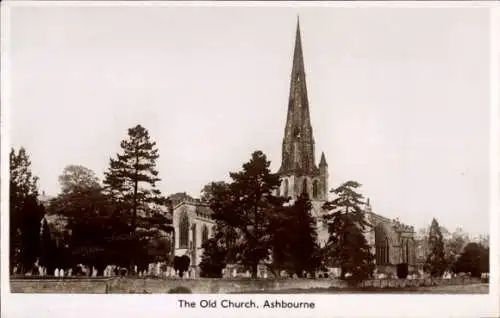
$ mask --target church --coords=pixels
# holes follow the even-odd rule
[[[282,152],[281,165],[278,172],[281,178],[280,195],[290,197],[294,200],[303,192],[307,192],[311,200],[313,208],[311,213],[317,218],[318,239],[321,246],[325,245],[328,239],[327,225],[322,222],[322,216],[329,212],[323,209],[324,204],[329,198],[329,176],[326,155],[322,153],[318,164],[316,165],[315,148],[306,81],[303,50],[301,40],[300,24],[297,20],[290,85],[287,116],[282,145]],[[396,264],[407,263],[410,271],[414,271],[416,262],[414,234],[414,228],[398,221],[389,219],[372,211],[369,200],[367,200],[365,207],[367,222],[372,226],[366,235],[367,240],[372,248],[376,263],[376,272],[388,275],[396,275]],[[190,256],[195,276],[203,251],[201,247],[203,241],[212,235],[215,223],[210,219],[210,208],[200,201],[185,195],[180,195],[173,205],[173,225],[175,229],[175,255],[182,255],[186,254]],[[339,185],[344,181],[339,180]]]

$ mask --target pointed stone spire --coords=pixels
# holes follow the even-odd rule
[[[328,166],[328,164],[327,164],[324,152],[322,152],[319,164],[320,168],[322,166]]]
[[[299,16],[297,16],[297,23],[295,41],[294,53],[293,60],[292,75],[296,76],[300,73],[304,74],[304,68],[303,55],[301,39],[300,23]]]
[[[297,25],[293,58],[293,63],[291,75],[290,90],[287,119],[285,130],[285,135],[283,141],[281,173],[311,174],[317,169],[314,157],[314,142],[310,117],[304,66],[303,52],[301,40],[300,23],[297,18]]]

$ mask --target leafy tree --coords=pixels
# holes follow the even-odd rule
[[[59,177],[59,182],[61,186],[62,193],[65,194],[90,189],[100,189],[99,180],[94,171],[83,166],[79,165],[70,165],[65,167],[62,174]]]
[[[218,246],[226,251],[225,263],[232,263],[237,262],[238,249],[241,242],[241,236],[238,229],[228,225],[224,220],[216,220],[216,224],[214,232],[213,239],[216,240]],[[214,211],[221,211],[226,208],[228,202],[232,201],[232,195],[230,185],[225,182],[220,181],[218,182],[212,182],[204,187],[202,194],[203,199],[210,207]]]
[[[38,193],[37,183],[38,178],[31,173],[31,161],[25,149],[21,147],[18,151],[12,148],[9,156],[10,182],[9,194],[10,198],[9,203],[10,241],[10,259],[11,271],[17,265],[21,265],[21,259],[26,260],[31,258],[26,255],[21,255],[31,248],[23,245],[29,235],[35,237],[36,233],[28,233],[33,230],[32,223],[36,220],[38,212],[34,211]],[[30,217],[35,217],[32,221]],[[35,230],[38,234],[39,229]],[[28,203],[29,207],[25,206]]]
[[[184,273],[185,272],[189,269],[190,261],[190,260],[189,256],[185,255],[181,255],[183,256],[175,256],[174,259],[174,269],[179,272],[179,276],[182,277],[183,277]]]
[[[143,212],[144,216],[151,211],[151,206],[159,205],[164,207],[168,202],[156,187],[156,183],[160,181],[156,167],[156,161],[159,157],[158,149],[156,147],[156,143],[150,140],[149,132],[142,125],[138,125],[128,130],[128,139],[121,141],[122,154],[118,154],[116,159],[110,159],[110,165],[109,169],[105,174],[104,184],[107,191],[115,201],[122,203],[124,208],[131,212],[131,225],[132,229],[136,229],[137,218],[138,212]]]
[[[469,241],[468,235],[461,229],[456,229],[451,235],[449,239],[444,240],[445,256],[446,262],[451,269],[458,259],[463,249]]]
[[[490,239],[489,234],[487,235],[480,235],[479,242],[477,243],[483,247],[483,248],[488,249],[489,249],[489,241]]]
[[[25,199],[21,214],[21,223],[20,227],[21,231],[21,244],[20,263],[25,272],[34,270],[34,265],[39,255],[42,221],[45,211],[43,205],[39,204],[34,196],[30,196]]]
[[[201,277],[218,278],[222,278],[222,271],[226,266],[227,248],[223,245],[222,240],[216,236],[209,239],[202,244],[204,251],[200,263]]]
[[[429,229],[428,242],[428,252],[425,265],[424,266],[424,270],[429,273],[434,277],[442,276],[444,272],[448,265],[445,256],[443,237],[440,226],[435,218],[434,218]]]
[[[69,165],[63,171],[59,179],[62,192],[50,201],[50,214],[66,220],[66,225],[59,230],[63,233],[53,233],[64,239],[57,241],[57,258],[60,263],[68,267],[72,267],[78,264],[85,264],[91,267],[96,267],[100,273],[110,260],[110,237],[113,237],[120,228],[119,223],[122,222],[113,215],[113,208],[108,199],[103,193],[98,179],[93,171],[83,166],[77,165]]]
[[[211,182],[203,187],[201,191],[201,195],[200,197],[201,201],[208,202],[212,202],[214,199],[217,191],[218,191],[220,187],[225,188],[229,185],[226,182],[222,181],[214,181],[216,182]]]
[[[467,273],[471,273],[471,276],[476,277],[481,277],[482,272],[489,272],[489,250],[477,243],[473,242],[466,245],[463,252],[458,259],[454,267],[454,272],[457,273],[463,272]]]
[[[249,268],[253,278],[257,278],[257,269],[260,262],[269,260],[272,234],[271,229],[272,220],[276,211],[282,208],[285,199],[274,195],[280,184],[279,176],[270,172],[270,163],[261,151],[255,151],[249,162],[243,164],[242,171],[229,173],[232,180],[226,192],[223,188],[216,191],[224,192],[217,195],[221,200],[212,205],[214,212],[214,218],[235,229],[239,236],[236,259],[244,266]]]
[[[16,154],[15,149],[11,149],[10,156],[9,155],[10,163],[10,207],[12,211],[16,212],[21,210],[25,200],[29,197],[38,197],[38,186],[37,188],[38,177],[34,176],[31,171],[31,161],[25,149],[21,147]]]
[[[352,280],[362,280],[371,276],[374,269],[373,256],[364,235],[365,228],[370,225],[365,221],[363,207],[363,196],[355,191],[362,185],[355,181],[348,181],[332,191],[337,196],[334,200],[325,203],[324,207],[331,212],[324,217],[328,224],[329,239],[326,245],[326,254],[333,264],[340,267],[342,279],[346,278],[346,274],[349,273]]]
[[[172,249],[172,241],[169,232],[166,230],[161,229],[157,227],[151,227],[150,229],[144,228],[138,229],[138,234],[142,236],[143,239],[145,239],[145,245],[147,256],[147,263],[154,262],[169,262]]]
[[[428,246],[428,237],[427,233],[428,229],[426,228],[422,228],[417,231],[417,232],[415,236],[416,256],[416,263],[418,266],[422,266],[425,264]]]

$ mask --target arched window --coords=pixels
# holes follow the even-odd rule
[[[207,225],[203,225],[202,232],[202,244],[204,243],[208,240],[209,232],[208,234],[208,229]]]
[[[410,241],[408,240],[407,239],[405,248],[406,256],[406,263],[409,264],[410,264],[410,254],[411,256],[410,251]]]
[[[308,194],[308,183],[306,177],[303,181],[302,193],[304,194]]]
[[[385,253],[386,251],[385,257],[384,264],[389,264],[389,260],[390,256],[389,251],[389,244],[387,236],[385,239]]]
[[[179,248],[188,248],[189,242],[189,219],[186,211],[182,211],[179,222]]]
[[[390,260],[389,253],[390,249],[389,242],[386,231],[382,224],[375,227],[375,259],[377,265],[384,265],[389,264],[389,258]]]
[[[408,263],[408,255],[407,250],[408,246],[407,241],[405,238],[402,242],[401,247],[402,245],[402,262],[404,263]]]
[[[319,186],[318,184],[318,180],[315,180],[313,183],[313,198],[317,198],[319,194],[318,191]]]
[[[284,188],[283,195],[284,197],[288,197],[289,195],[289,184],[288,179],[285,179],[284,182]]]
[[[199,247],[198,245],[197,234],[197,229],[196,224],[192,224],[191,228],[192,234],[192,243],[190,247],[193,249],[195,249]]]

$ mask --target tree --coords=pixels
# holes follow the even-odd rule
[[[442,276],[444,272],[448,265],[445,256],[443,237],[441,231],[441,229],[436,219],[434,218],[429,229],[428,242],[428,253],[426,258],[426,262],[424,266],[424,270],[434,277]]]
[[[200,263],[201,277],[216,278],[222,278],[222,271],[226,266],[227,249],[223,245],[222,241],[217,237],[212,237],[203,243],[202,246],[204,250]]]
[[[39,207],[35,207],[38,195],[38,191],[37,184],[38,178],[31,173],[31,161],[25,149],[22,147],[17,151],[12,148],[9,157],[10,179],[9,197],[10,195],[9,206],[10,240],[10,265],[12,271],[15,265],[20,265],[22,259],[26,260],[31,258],[21,254],[26,252],[31,247],[23,245],[28,236],[35,237],[36,233],[28,233],[35,230],[38,234],[40,229],[34,230],[32,225],[37,219],[39,212],[35,211]]]
[[[61,186],[62,193],[65,194],[78,191],[90,189],[95,189],[100,188],[99,180],[95,173],[92,170],[80,165],[69,165],[64,168],[63,173],[59,177],[59,182]]]
[[[104,184],[107,192],[115,202],[120,203],[122,208],[127,212],[131,212],[131,229],[135,231],[137,220],[138,212],[145,212],[142,214],[147,214],[151,211],[151,207],[156,205],[163,206],[167,205],[167,200],[156,187],[156,183],[160,181],[156,167],[156,161],[159,157],[158,149],[156,147],[156,143],[150,140],[149,132],[142,125],[138,125],[128,130],[128,139],[122,141],[121,144],[122,153],[117,155],[116,159],[111,158],[109,169],[105,174]]]
[[[466,245],[463,252],[458,259],[454,267],[454,272],[457,273],[463,272],[466,273],[471,273],[471,276],[480,278],[482,273],[489,272],[489,250],[477,243],[473,242]]]
[[[478,244],[482,246],[483,248],[488,249],[489,249],[489,242],[490,238],[489,234],[485,234],[487,235],[480,235]]]
[[[29,156],[24,148],[22,146],[17,153],[17,155],[15,149],[11,149],[9,158],[10,160],[10,207],[13,212],[17,212],[22,209],[23,204],[28,197],[38,197],[38,186],[37,188],[38,177],[34,176],[31,171],[31,162]]]
[[[189,268],[190,263],[190,259],[187,255],[186,255],[179,256],[175,256],[174,259],[174,270],[179,272],[179,276],[182,277],[183,277],[185,271],[186,272]]]
[[[294,204],[283,209],[277,211],[274,218],[275,224],[273,231],[273,261],[275,276],[280,269],[285,269],[291,274],[297,274],[298,277],[302,277],[306,272],[313,274],[320,265],[320,258],[318,256],[319,247],[317,243],[316,220],[311,214],[312,206],[307,194],[303,193]]]
[[[34,196],[30,196],[26,198],[21,211],[21,223],[20,227],[21,231],[21,244],[20,263],[24,272],[32,271],[34,269],[34,265],[39,255],[42,221],[45,211],[43,205],[39,204]]]
[[[63,171],[59,178],[62,192],[50,201],[50,214],[57,218],[64,219],[66,224],[58,231],[62,233],[51,233],[59,238],[56,242],[56,257],[59,267],[72,267],[78,264],[83,264],[96,267],[100,273],[110,260],[109,238],[121,228],[118,224],[121,220],[113,219],[112,208],[109,200],[103,193],[98,179],[93,171],[81,165],[68,165]]]
[[[454,264],[455,264],[463,249],[469,241],[468,235],[462,229],[458,228],[452,233],[450,238],[444,241],[445,255],[446,262],[451,270]]]
[[[279,277],[282,270],[283,270],[292,275],[295,271],[292,264],[291,255],[293,248],[290,238],[298,233],[289,227],[294,225],[292,219],[288,213],[291,209],[287,207],[283,207],[282,209],[277,210],[271,224],[271,229],[272,234],[270,243],[272,250],[271,254],[272,262],[268,266],[275,277]]]
[[[214,181],[216,182],[211,182],[203,187],[201,191],[201,195],[200,197],[201,201],[206,202],[212,202],[215,197],[216,193],[220,187],[224,188],[228,186],[227,182],[221,181]]]
[[[427,234],[428,228],[422,228],[417,231],[417,232],[415,236],[416,256],[416,262],[417,266],[421,267],[425,264],[428,246],[428,236]]]
[[[226,226],[234,228],[239,236],[237,243],[237,253],[235,257],[241,264],[249,269],[253,278],[257,278],[257,269],[260,262],[269,260],[272,234],[271,229],[272,220],[276,211],[282,208],[285,199],[274,195],[280,184],[280,177],[270,172],[270,163],[261,151],[255,151],[249,162],[243,164],[241,171],[229,174],[232,180],[227,189],[221,187],[216,189],[218,200],[211,205],[215,219],[223,222]]]
[[[42,222],[41,236],[39,265],[45,267],[48,274],[53,273],[57,265],[57,247],[55,242],[51,234],[50,230],[49,225],[45,217]]]
[[[367,242],[364,235],[365,228],[369,226],[365,219],[364,212],[362,208],[364,204],[362,195],[355,191],[362,185],[355,181],[348,181],[332,191],[338,196],[334,200],[325,203],[324,208],[330,211],[325,217],[328,225],[329,239],[326,245],[326,252],[332,263],[341,268],[341,278],[344,280],[349,272],[351,279],[356,281],[363,280],[371,276],[375,266],[373,262],[374,257],[370,251],[370,247]]]
[[[145,239],[147,258],[147,263],[154,262],[169,262],[172,249],[172,242],[169,234],[166,230],[155,227],[151,227],[150,229],[144,228],[138,229],[138,233]]]

